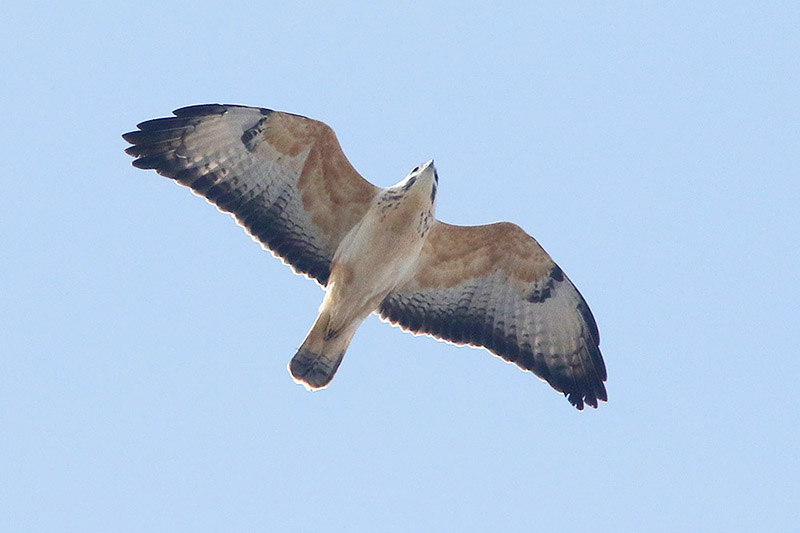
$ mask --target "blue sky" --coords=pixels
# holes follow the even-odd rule
[[[0,219],[0,529],[8,531],[171,531],[326,530],[339,531],[722,530],[790,530],[798,522],[798,348],[798,164],[800,160],[800,9],[795,2],[596,3],[394,4],[295,2],[291,6],[97,2],[76,6],[20,3],[7,7],[0,24],[3,118],[0,174],[5,200]],[[183,105],[209,102],[240,103],[300,113],[331,124],[355,168],[377,185],[391,186],[419,163],[435,158],[440,177],[438,217],[460,225],[512,220],[534,235],[579,287],[597,317],[608,373],[609,403],[580,413],[541,381],[479,350],[413,337],[370,317],[358,332],[330,389],[312,394],[292,382],[285,367],[315,318],[322,290],[258,248],[231,219],[164,178],[132,168],[121,133]]]

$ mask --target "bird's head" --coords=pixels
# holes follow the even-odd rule
[[[432,159],[425,164],[418,166],[409,173],[406,178],[396,186],[400,187],[404,192],[413,191],[422,193],[423,191],[429,196],[431,205],[435,205],[438,183],[438,175]]]

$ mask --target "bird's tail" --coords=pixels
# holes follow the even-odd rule
[[[288,368],[295,381],[303,384],[309,389],[318,389],[326,387],[333,378],[341,362],[356,329],[340,331],[331,330],[329,326],[330,316],[327,312],[323,311],[317,319],[314,325],[301,346],[290,362]]]

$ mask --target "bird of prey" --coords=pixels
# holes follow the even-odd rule
[[[233,105],[208,104],[178,108],[172,117],[149,120],[138,124],[138,129],[123,135],[136,168],[151,169],[188,187],[235,218],[257,242],[299,272],[315,280],[326,289],[317,320],[288,366],[293,379],[311,389],[325,388],[333,378],[358,327],[372,312],[408,331],[455,343],[482,347],[548,382],[578,409],[607,400],[605,366],[599,348],[599,333],[593,316],[578,290],[533,237],[513,223],[503,222],[477,226],[450,225],[434,218],[438,176],[432,160],[412,170],[400,183],[388,188],[376,187],[360,176],[345,156],[332,129],[324,123],[298,115],[266,109]]]

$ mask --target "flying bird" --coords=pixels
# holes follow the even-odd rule
[[[578,409],[607,400],[605,367],[599,347],[599,334],[593,315],[579,291],[533,237],[513,223],[503,222],[477,226],[450,225],[434,218],[439,175],[432,160],[412,170],[402,181],[389,188],[376,187],[359,175],[345,156],[332,129],[324,123],[298,115],[266,109],[233,105],[208,104],[178,108],[172,117],[149,120],[138,124],[138,130],[123,134],[135,167],[153,170],[188,187],[234,217],[254,239],[297,271],[317,281],[326,291],[317,318],[288,367],[293,379],[311,389],[325,388],[333,378],[358,327],[372,312],[408,331],[455,343],[482,347],[548,382]]]

